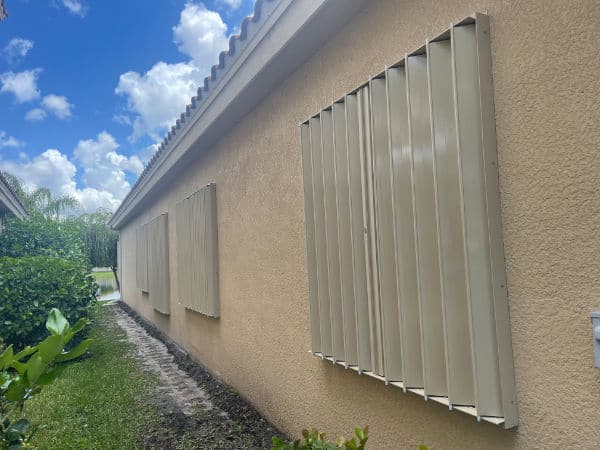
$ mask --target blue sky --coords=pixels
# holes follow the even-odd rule
[[[162,0],[93,1],[89,0],[4,0],[10,17],[0,23],[0,168],[18,175],[29,188],[48,187],[58,195],[67,194],[78,198],[87,212],[100,207],[115,208],[127,192],[167,129],[181,112],[218,58],[219,51],[227,49],[229,36],[237,32],[243,18],[252,13],[253,0],[208,0],[204,1]]]

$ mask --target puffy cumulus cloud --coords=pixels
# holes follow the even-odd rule
[[[209,71],[212,65],[216,63],[218,54],[223,50],[228,48],[227,27],[219,13],[207,9],[203,4],[187,3],[181,13],[179,23],[173,28],[174,40],[181,52],[190,56],[195,66],[206,75]]]
[[[177,25],[173,27],[174,40],[180,51],[192,58],[188,63],[169,64],[161,61],[156,63],[150,70],[142,74],[133,71],[122,74],[115,92],[126,97],[131,117],[120,115],[118,119],[119,123],[131,122],[133,130],[130,140],[135,141],[146,134],[156,141],[160,140],[166,129],[172,125],[201,85],[205,76],[209,75],[211,66],[217,62],[219,53],[228,48],[227,27],[218,12],[208,10],[202,3],[186,3]]]
[[[74,152],[74,159],[83,169],[82,179],[86,187],[108,192],[116,198],[121,199],[127,194],[131,187],[126,178],[126,171],[137,175],[143,170],[143,164],[137,156],[127,157],[116,152],[119,146],[115,139],[108,133],[103,130],[96,139],[80,140]]]
[[[58,149],[49,149],[31,159],[19,163],[8,161],[2,161],[3,169],[22,179],[26,188],[31,189],[35,189],[41,187],[45,187],[49,189],[56,195],[71,195],[76,197],[77,192],[75,179],[76,169],[75,165],[63,154]]]
[[[58,118],[62,120],[70,117],[72,114],[71,110],[73,106],[67,99],[65,96],[60,96],[53,94],[44,96],[41,103],[45,109],[53,114]]]
[[[17,148],[26,145],[21,141],[12,136],[8,136],[5,131],[0,130],[0,149],[7,147]]]
[[[49,149],[33,158],[21,156],[19,161],[1,160],[2,168],[22,179],[26,188],[33,189],[40,187],[47,187],[56,195],[68,195],[77,199],[81,204],[84,212],[92,212],[101,207],[115,210],[131,187],[125,178],[127,171],[138,175],[144,166],[138,156],[128,157],[117,152],[119,145],[111,135],[102,131],[95,139],[80,140],[74,152],[74,156],[72,160],[65,154],[56,149]],[[83,171],[82,178],[83,186],[79,188],[75,179],[79,168]]]
[[[26,120],[31,121],[41,121],[45,119],[47,115],[46,111],[40,108],[34,108],[26,113],[25,118]]]
[[[11,71],[0,74],[0,82],[2,85],[0,92],[5,93],[10,93],[14,94],[15,98],[18,103],[23,103],[34,100],[40,97],[40,92],[37,86],[37,80],[41,70],[40,68],[32,70],[28,70],[16,73]]]
[[[174,122],[177,116],[181,113],[196,91],[201,79],[200,73],[194,65],[185,63],[171,64],[160,62],[143,75],[133,71],[121,74],[115,93],[126,96],[129,110],[134,113],[132,141],[134,141],[147,134],[156,140],[160,140],[160,134]]]
[[[15,37],[9,41],[9,42],[4,48],[2,52],[5,59],[11,64],[15,64],[21,61],[28,53],[32,49],[34,44],[32,40],[24,39],[19,37]]]

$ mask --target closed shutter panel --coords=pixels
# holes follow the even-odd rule
[[[417,51],[301,124],[307,234],[307,254],[313,352],[317,355],[484,420],[510,428],[518,424],[501,227],[488,18],[478,14],[459,23]]]

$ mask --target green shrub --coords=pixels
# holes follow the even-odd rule
[[[32,448],[28,443],[35,432],[35,428],[24,415],[23,410],[25,403],[40,392],[44,386],[52,383],[62,372],[65,366],[60,364],[78,358],[86,352],[91,340],[89,339],[83,341],[69,351],[65,351],[65,347],[87,324],[87,319],[81,319],[72,327],[58,309],[52,309],[46,322],[46,327],[51,334],[34,347],[27,347],[15,355],[12,344],[3,349],[0,341],[0,449],[16,450],[23,448]]]
[[[96,286],[86,264],[76,261],[44,256],[18,258],[0,257],[0,336],[8,343],[19,349],[26,345],[38,342],[46,335],[45,324],[48,309],[59,308],[68,320],[72,321],[88,315],[89,307],[95,300]]]
[[[60,258],[64,258],[85,262],[84,246],[79,231],[71,222],[60,222],[48,219],[40,215],[35,215],[29,220],[22,220],[11,218],[7,220],[4,231],[0,235],[0,257],[50,256]]]
[[[368,437],[368,426],[363,429],[359,428],[355,428],[355,436],[348,440],[342,437],[339,438],[336,443],[327,441],[325,433],[320,433],[317,429],[307,430],[303,430],[302,434],[304,442],[300,439],[289,442],[288,443],[276,436],[272,438],[273,446],[270,450],[311,450],[318,449],[333,450],[337,449],[354,450],[364,450]]]

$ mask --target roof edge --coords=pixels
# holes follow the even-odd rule
[[[282,81],[319,48],[321,44],[350,19],[367,0],[304,0],[300,2],[289,0],[256,0],[253,16],[247,17],[242,23],[240,35],[231,37],[229,50],[221,53],[218,65],[214,65],[209,76],[164,139],[142,173],[109,221],[109,225],[115,229],[122,227],[131,217],[150,192],[168,181],[163,179],[168,172],[171,176],[174,169],[185,165],[180,163],[183,157],[191,157],[191,149],[195,153],[213,144],[220,138],[238,121],[272,91],[273,87]]]
[[[18,197],[16,193],[10,185],[5,176],[0,172],[0,199],[14,215],[20,219],[24,219],[29,217],[27,211],[22,203]]]

